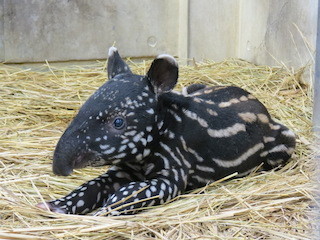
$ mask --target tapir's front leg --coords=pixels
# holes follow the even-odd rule
[[[157,174],[154,178],[149,180],[137,182],[132,182],[123,186],[112,194],[106,203],[95,215],[102,215],[109,214],[113,215],[126,214],[132,214],[140,210],[140,208],[153,206],[162,204],[168,201],[181,194],[185,190],[186,184],[186,177],[183,173],[183,171],[179,171],[175,169],[164,169]]]
[[[119,167],[114,166],[109,169],[105,174],[100,175],[100,176],[85,183],[64,197],[51,201],[44,203],[39,203],[37,206],[43,209],[49,209],[54,212],[70,214],[85,214],[94,210],[104,205],[112,194],[123,186],[133,181],[137,181],[137,175],[133,172],[128,171],[124,172],[125,170]]]

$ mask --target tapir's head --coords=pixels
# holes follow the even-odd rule
[[[149,155],[151,150],[148,148],[152,145],[156,132],[159,104],[158,100],[160,95],[171,90],[175,86],[178,76],[178,68],[177,63],[174,58],[168,55],[160,55],[153,61],[149,70],[146,76],[141,76],[133,74],[126,63],[122,60],[116,48],[112,47],[109,50],[108,69],[107,69],[109,80],[96,91],[83,105],[60,139],[55,150],[53,160],[53,173],[60,175],[67,175],[71,174],[73,169],[88,166],[100,166],[108,164],[114,164],[125,161],[140,161],[145,157]]]

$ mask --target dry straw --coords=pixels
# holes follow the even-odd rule
[[[165,205],[148,209],[137,215],[114,217],[98,217],[55,214],[37,209],[34,205],[39,202],[60,197],[84,182],[104,172],[107,168],[89,168],[78,170],[70,177],[59,177],[52,174],[51,169],[52,152],[58,139],[77,110],[94,91],[106,81],[105,62],[97,62],[90,65],[58,67],[47,63],[36,70],[0,64],[0,239],[7,239],[311,239],[313,208],[316,204],[313,197],[315,188],[312,182],[314,171],[311,126],[312,99],[310,87],[301,80],[301,71],[288,70],[284,67],[257,66],[244,61],[231,59],[223,62],[194,63],[180,68],[180,80],[177,88],[193,83],[204,83],[210,85],[237,85],[249,90],[265,104],[274,118],[282,122],[294,130],[297,135],[297,148],[292,161],[281,170],[252,174],[246,177],[229,181],[219,181],[181,196]],[[150,63],[146,61],[139,64],[129,61],[134,72],[144,74]]]

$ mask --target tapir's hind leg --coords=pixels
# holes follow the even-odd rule
[[[289,159],[293,153],[295,148],[295,134],[290,130],[286,127],[273,121],[269,124],[270,128],[270,135],[264,137],[265,150],[259,155],[264,158],[264,170],[269,170],[285,164]]]

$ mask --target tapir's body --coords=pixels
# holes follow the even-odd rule
[[[132,74],[128,66],[123,62],[115,48],[110,48],[109,53],[108,72],[109,80],[93,94],[83,106],[58,143],[54,154],[53,171],[59,175],[70,175],[73,168],[114,164],[105,174],[84,184],[65,197],[46,203],[52,211],[76,214],[83,214],[102,207],[98,213],[125,214],[135,213],[141,207],[161,204],[188,190],[197,188],[236,172],[241,176],[247,175],[258,166],[266,170],[285,164],[294,151],[295,139],[293,132],[284,126],[273,121],[265,108],[254,96],[239,87],[208,87],[198,84],[192,85],[180,93],[171,90],[177,82],[178,68],[174,59],[168,55],[160,55],[152,64],[146,77]],[[42,203],[37,205],[45,209],[46,205]]]

